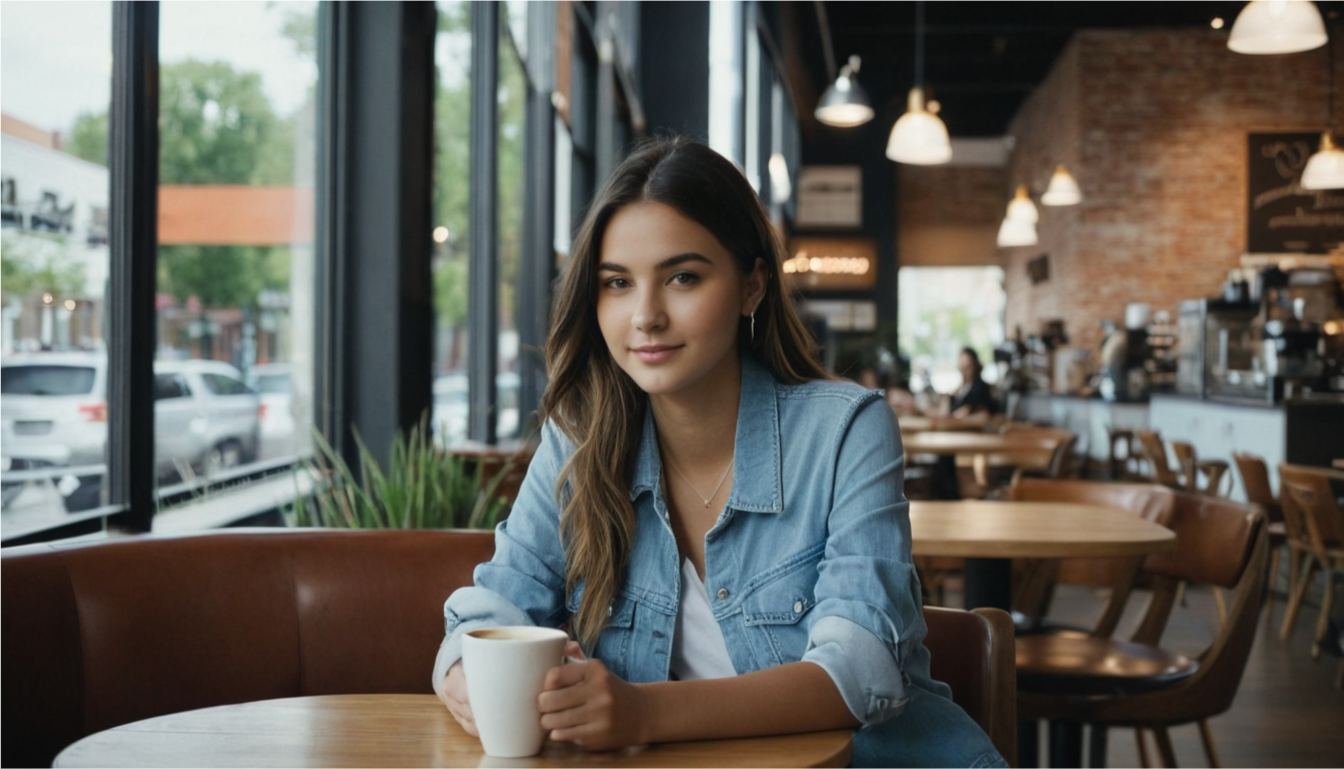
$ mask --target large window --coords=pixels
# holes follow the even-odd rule
[[[983,377],[991,384],[997,380],[997,370],[992,364],[994,347],[1003,342],[1005,297],[1002,268],[995,266],[979,267],[904,267],[899,270],[899,323],[902,354],[909,357],[911,365],[911,389],[921,393],[929,383],[940,394],[954,393],[962,384],[957,365],[959,351],[965,346],[976,350],[984,366]]]
[[[441,444],[457,444],[466,439],[469,398],[467,369],[469,289],[469,276],[471,64],[472,49],[470,3],[455,0],[437,3],[439,24],[435,44],[437,82],[435,112],[434,226],[433,237],[436,324],[432,427]]]
[[[109,263],[108,231],[109,197],[107,116],[110,100],[111,2],[80,3],[5,3],[3,33],[3,116],[0,120],[0,173],[3,177],[2,313],[0,479],[3,490],[3,526],[8,537],[66,521],[70,515],[104,505],[108,424],[105,308]]]
[[[503,440],[518,438],[520,429],[518,393],[520,380],[518,359],[520,355],[518,314],[518,291],[525,232],[523,219],[526,173],[524,165],[525,151],[525,115],[528,87],[522,56],[525,49],[518,44],[527,38],[526,14],[511,12],[501,19],[501,36],[498,52],[499,79],[497,91],[499,118],[497,127],[498,157],[498,204],[496,212],[498,259],[498,303],[499,311],[498,358],[496,370],[496,399],[494,415],[497,438]],[[509,3],[510,10],[517,8],[517,4]]]
[[[160,7],[160,118],[158,324],[156,372],[180,375],[182,391],[156,402],[156,450],[160,485],[215,480],[253,464],[289,458],[309,450],[313,410],[314,324],[314,177],[316,156],[317,6],[315,2],[164,3]]]

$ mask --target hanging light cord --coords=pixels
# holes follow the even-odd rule
[[[921,88],[924,84],[924,54],[923,49],[924,27],[924,0],[917,0],[916,5],[916,29],[915,62],[915,85]]]

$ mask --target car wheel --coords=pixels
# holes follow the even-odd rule
[[[211,448],[205,459],[205,473],[207,477],[213,477],[221,471],[236,467],[242,464],[242,447],[235,441],[225,441]]]

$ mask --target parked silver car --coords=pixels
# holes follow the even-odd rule
[[[89,353],[38,353],[9,356],[0,362],[0,464],[5,471],[61,467],[76,468],[106,464],[107,420],[107,371],[105,355]],[[154,435],[158,470],[162,479],[212,473],[255,459],[258,448],[260,399],[234,367],[214,360],[156,361],[154,386],[156,426]]]

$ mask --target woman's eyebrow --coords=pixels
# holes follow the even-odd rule
[[[708,265],[713,266],[713,262],[703,255],[695,252],[688,252],[669,257],[661,261],[654,268],[660,271],[689,262],[701,262]],[[603,262],[598,265],[598,270],[626,274],[630,272],[628,268],[622,265],[610,262]]]

